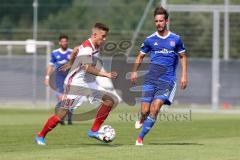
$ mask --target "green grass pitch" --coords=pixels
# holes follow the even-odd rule
[[[0,160],[74,160],[78,159],[85,160],[92,160],[96,159],[105,160],[143,160],[147,159],[156,160],[240,160],[240,154],[239,150],[240,146],[240,116],[228,114],[206,114],[192,113],[191,120],[188,118],[176,121],[159,120],[151,131],[146,137],[144,141],[144,146],[134,146],[138,132],[134,128],[134,114],[138,112],[138,107],[117,107],[111,114],[105,124],[110,124],[115,128],[117,135],[115,140],[110,144],[105,144],[93,139],[87,138],[87,132],[91,125],[92,121],[79,122],[75,122],[73,126],[58,126],[48,135],[46,140],[47,146],[36,146],[34,139],[36,134],[42,127],[47,118],[51,115],[51,111],[31,109],[0,109]],[[129,116],[131,112],[132,117]]]

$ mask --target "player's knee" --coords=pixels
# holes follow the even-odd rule
[[[113,98],[111,96],[105,95],[102,99],[104,104],[111,107],[115,104],[115,102]]]
[[[107,99],[103,101],[103,104],[107,106],[111,107],[115,104],[114,103],[112,100],[108,99]]]
[[[157,107],[152,106],[151,108],[150,115],[152,115],[152,117],[156,118],[159,110],[159,108]]]

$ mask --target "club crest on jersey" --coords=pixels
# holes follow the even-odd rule
[[[170,45],[171,47],[175,47],[176,45],[175,41],[170,41]]]

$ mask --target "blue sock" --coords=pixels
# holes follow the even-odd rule
[[[139,138],[142,138],[142,140],[147,133],[148,133],[155,123],[156,120],[150,116],[148,116],[144,121],[142,130],[140,134],[139,133]]]

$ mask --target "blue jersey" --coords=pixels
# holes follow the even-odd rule
[[[51,57],[50,62],[49,64],[54,66],[55,68],[56,77],[56,81],[55,86],[58,92],[63,93],[64,89],[63,87],[64,85],[64,81],[67,75],[67,72],[65,72],[59,71],[59,67],[60,67],[65,64],[70,60],[70,56],[72,51],[72,49],[68,48],[64,53],[60,48],[55,50],[51,53]]]
[[[60,48],[55,50],[51,53],[50,65],[51,64],[52,66],[53,64],[56,69],[57,69],[69,61],[72,50],[73,49],[68,48],[64,53]]]
[[[174,83],[176,79],[176,69],[178,64],[179,58],[179,54],[181,53],[185,53],[185,48],[180,36],[177,35],[169,31],[168,35],[164,36],[166,37],[161,36],[156,32],[146,38],[143,44],[142,44],[140,52],[143,54],[149,54],[150,58],[150,62],[149,71],[145,76],[145,83],[156,83],[157,86],[159,82],[170,82],[170,85]]]

